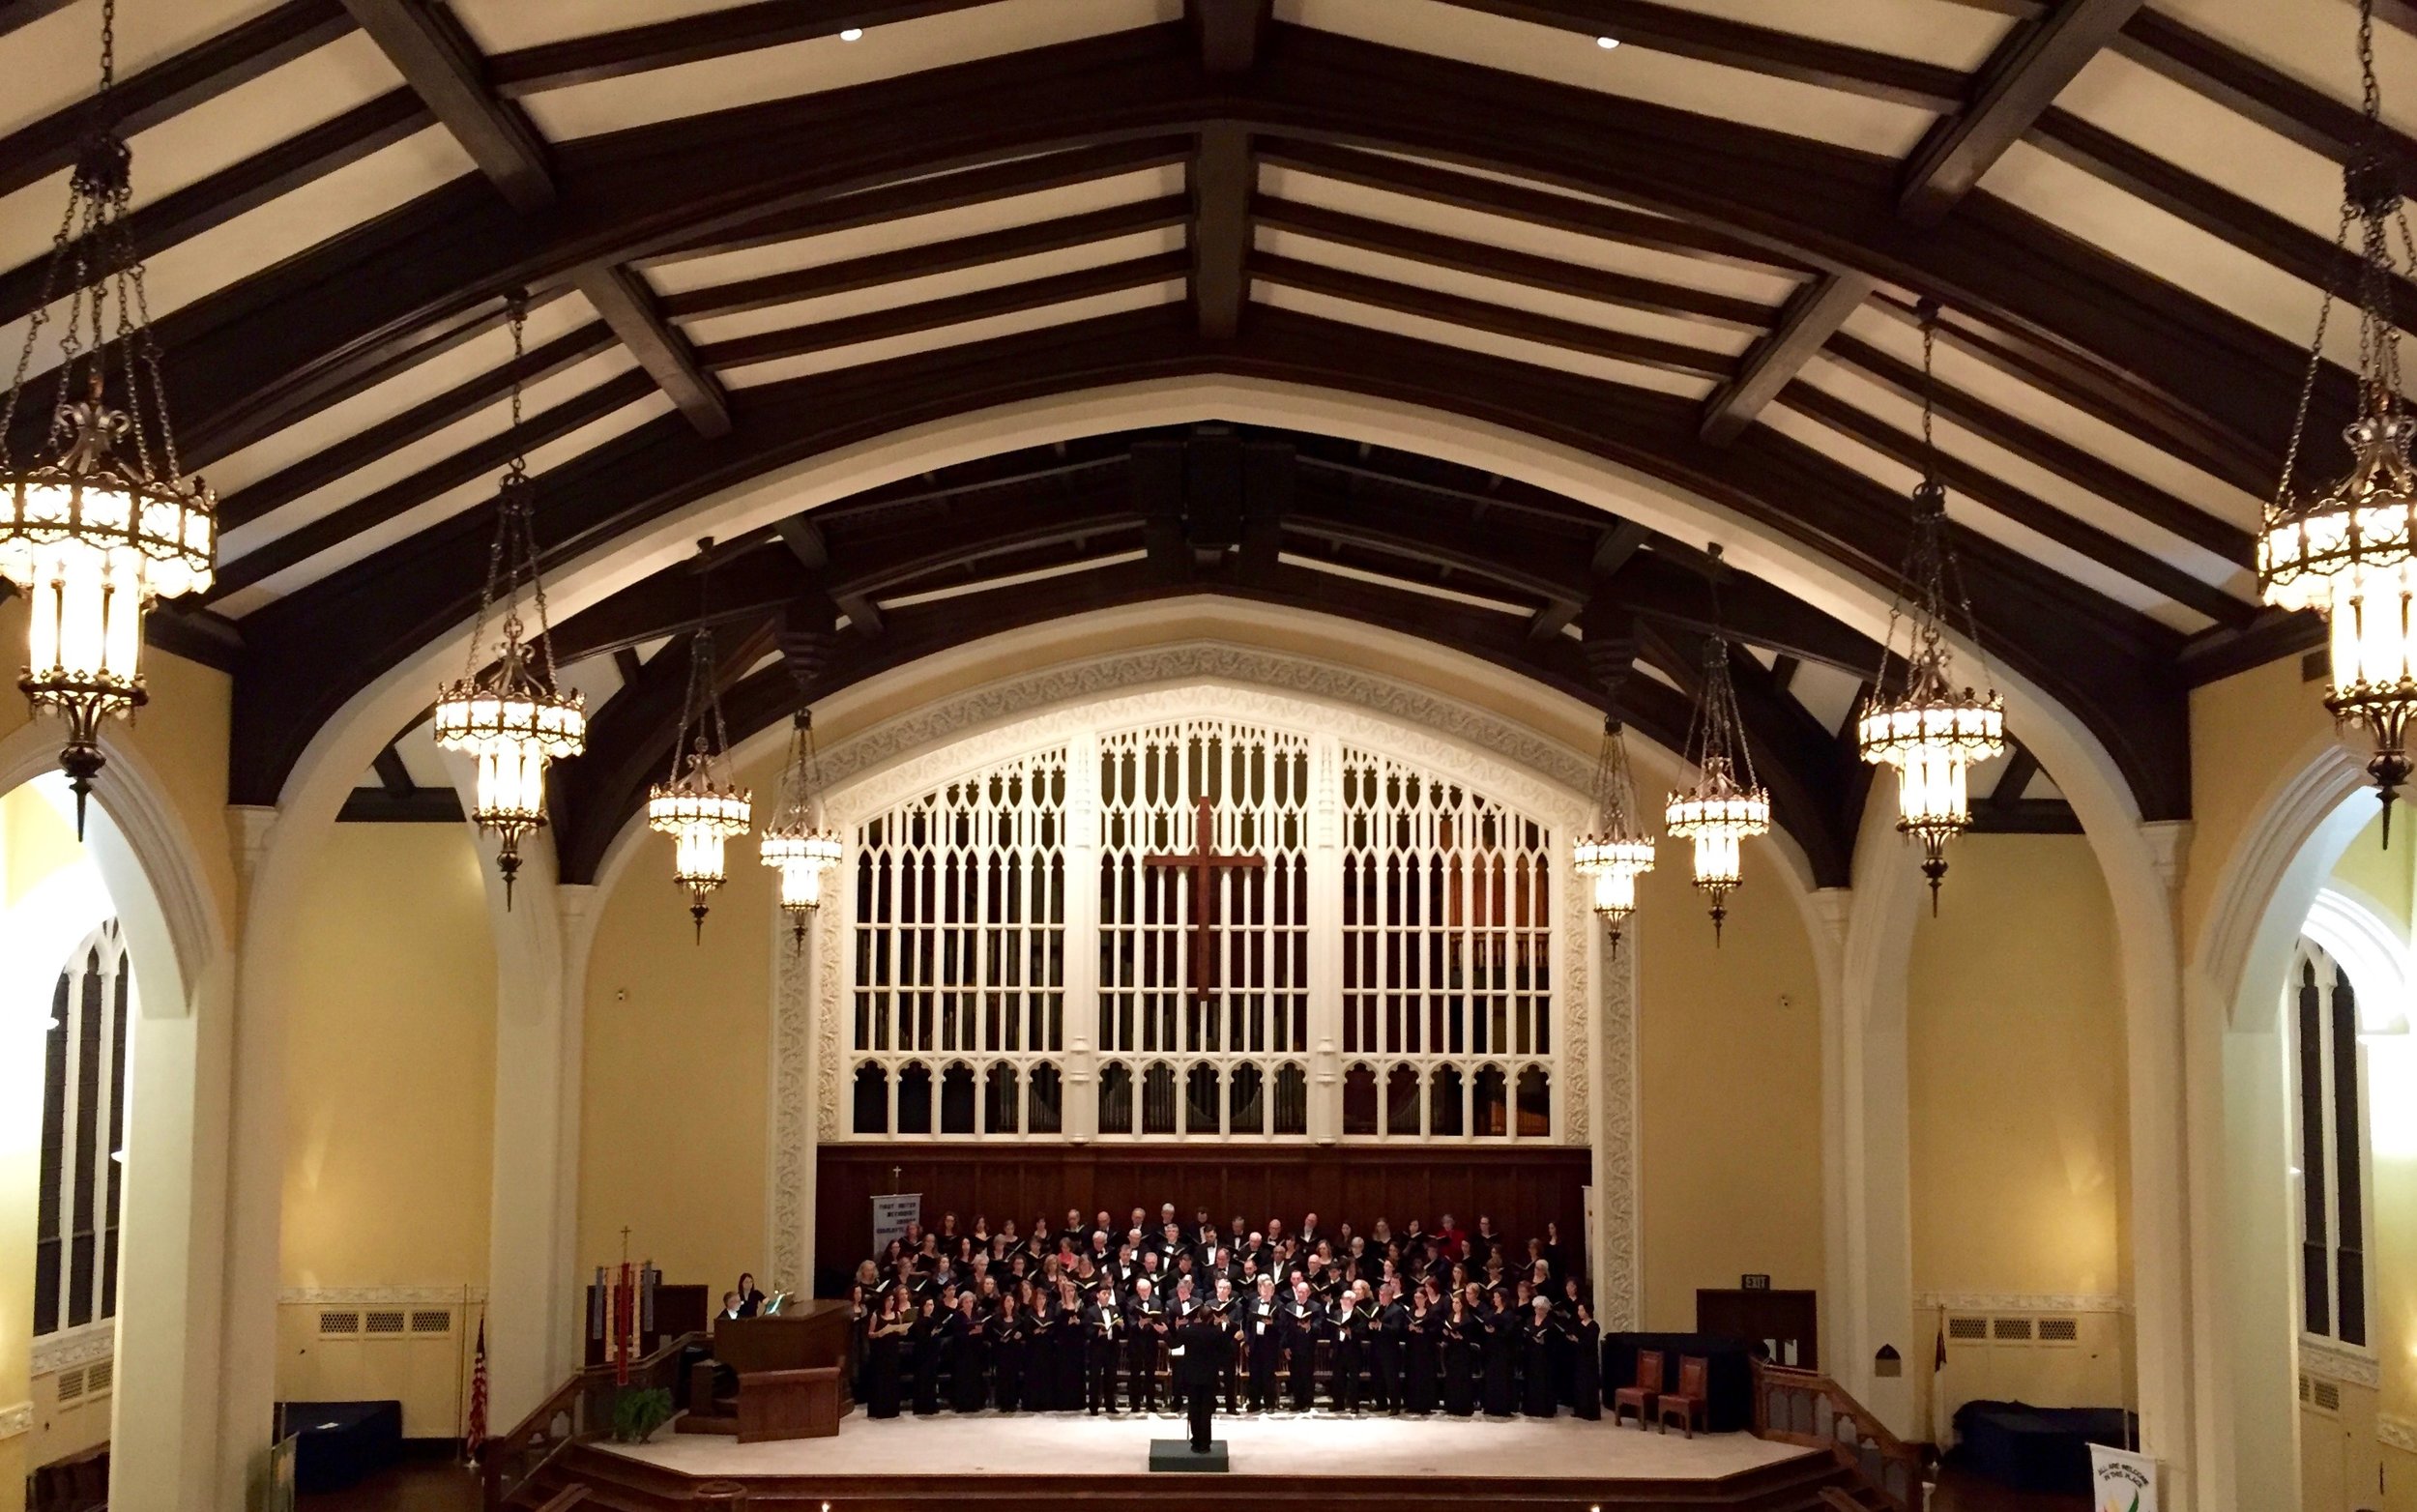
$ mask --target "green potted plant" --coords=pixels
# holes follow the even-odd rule
[[[672,1394],[667,1388],[626,1388],[616,1396],[613,1404],[611,1432],[614,1440],[625,1443],[643,1443],[675,1415],[675,1409]]]

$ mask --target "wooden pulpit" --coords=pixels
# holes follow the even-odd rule
[[[801,1302],[775,1316],[717,1321],[713,1334],[713,1356],[739,1376],[738,1429],[741,1441],[832,1435],[851,1405],[851,1394],[844,1368],[850,1343],[851,1305],[842,1299]]]
[[[836,1436],[839,1430],[841,1371],[836,1365],[794,1370],[740,1373],[737,1439],[741,1443]]]

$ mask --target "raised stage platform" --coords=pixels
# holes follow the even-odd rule
[[[1219,1417],[1217,1436],[1231,1446],[1232,1472],[1224,1476],[1149,1474],[1150,1441],[1181,1434],[1179,1420],[1166,1416],[1108,1418],[1029,1414],[875,1421],[852,1413],[835,1439],[745,1444],[723,1439],[664,1435],[649,1445],[583,1445],[567,1468],[611,1496],[611,1506],[686,1507],[700,1483],[718,1480],[743,1484],[749,1507],[857,1512],[909,1506],[1060,1507],[1070,1498],[1092,1505],[1150,1506],[1156,1512],[1381,1504],[1390,1512],[1470,1512],[1471,1502],[1517,1507],[1733,1507],[1757,1512],[1789,1512],[1818,1506],[1820,1486],[1842,1483],[1830,1457],[1737,1434],[1683,1438],[1574,1420]]]

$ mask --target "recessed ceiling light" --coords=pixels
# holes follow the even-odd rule
[[[1616,48],[1620,44],[1616,38],[1609,36],[1597,36],[1595,44],[1600,48],[1607,50]]]
[[[838,35],[843,42],[853,43],[861,39],[864,34],[861,28],[851,27],[842,30]]]

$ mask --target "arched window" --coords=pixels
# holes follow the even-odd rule
[[[960,1061],[950,1063],[944,1069],[941,1091],[941,1132],[945,1135],[970,1135],[976,1132],[976,1102],[974,1070],[969,1064]]]
[[[1266,1132],[1265,1073],[1254,1063],[1244,1062],[1236,1065],[1229,1078],[1229,1129],[1230,1133],[1256,1135]]]
[[[1378,1132],[1378,1090],[1376,1072],[1365,1063],[1355,1063],[1346,1068],[1343,1086],[1343,1134],[1348,1135],[1372,1135]]]
[[[1220,1079],[1215,1066],[1206,1063],[1197,1063],[1186,1072],[1184,1130],[1190,1134],[1215,1134],[1220,1132]]]
[[[1134,1105],[1134,1089],[1131,1067],[1121,1062],[1109,1062],[1101,1067],[1099,1079],[1099,1129],[1102,1134],[1129,1134],[1133,1132]]]
[[[1048,1062],[1035,1062],[1028,1076],[1029,1131],[1036,1135],[1061,1133],[1063,1129],[1063,1079],[1058,1067]]]
[[[854,1132],[860,1134],[882,1134],[888,1131],[888,1076],[878,1063],[867,1062],[859,1065],[854,1078]]]
[[[1305,1069],[1297,1062],[1286,1061],[1276,1068],[1273,1131],[1276,1135],[1298,1135],[1307,1133],[1307,1087]]]
[[[1166,1061],[1153,1061],[1145,1068],[1142,1093],[1144,1134],[1174,1134],[1177,1130],[1177,1103],[1174,1068]]]
[[[118,925],[111,919],[78,945],[57,978],[46,1040],[35,1259],[34,1334],[38,1337],[114,1317],[117,1290],[124,1126],[128,1020],[131,999],[131,972]]]
[[[2335,959],[2312,941],[2302,939],[2295,953],[2293,977],[2285,1007],[2295,1071],[2294,1164],[2300,1180],[2299,1231],[2304,1332],[2360,1347],[2368,1344],[2367,1151],[2357,992]]]
[[[1506,1084],[1505,1074],[1501,1067],[1490,1063],[1478,1067],[1474,1080],[1473,1133],[1479,1137],[1501,1137],[1508,1133]]]
[[[1464,1104],[1465,1100],[1465,1079],[1458,1065],[1447,1063],[1436,1066],[1430,1081],[1429,1128],[1436,1136],[1459,1136],[1465,1133]]]
[[[1548,1138],[1552,1132],[1551,1081],[1549,1070],[1539,1064],[1530,1064],[1521,1071],[1517,1085],[1517,1136],[1521,1138]]]
[[[994,1063],[984,1075],[984,1096],[983,1130],[988,1133],[1015,1133],[1019,1126],[1019,1090],[1015,1068],[1007,1063]]]
[[[929,1068],[921,1062],[910,1062],[898,1072],[896,1131],[901,1134],[929,1134],[932,1130],[932,1076]]]
[[[1396,1064],[1387,1075],[1385,1086],[1385,1132],[1392,1135],[1417,1135],[1420,1131],[1420,1079],[1416,1069],[1407,1064]]]

